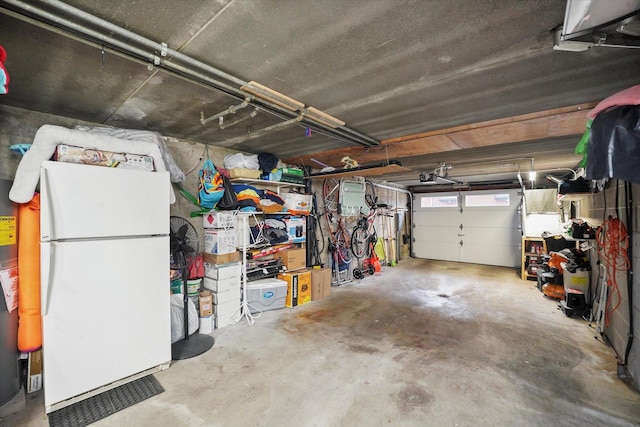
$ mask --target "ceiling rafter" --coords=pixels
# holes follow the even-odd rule
[[[522,142],[569,136],[579,136],[584,132],[588,113],[598,102],[590,102],[576,105],[487,121],[381,140],[381,146],[365,148],[351,147],[326,151],[284,160],[292,163],[313,164],[309,159],[313,158],[329,165],[338,166],[343,156],[350,156],[362,164],[381,161],[466,149],[483,147],[516,142]]]

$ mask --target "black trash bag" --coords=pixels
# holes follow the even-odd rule
[[[218,202],[216,206],[220,210],[233,210],[237,209],[239,204],[237,197],[230,179],[226,175],[222,175],[224,191],[222,198]]]
[[[609,178],[614,178],[634,183],[640,183],[640,128],[640,106],[634,105],[626,105],[607,109],[597,115],[591,126],[591,134],[587,149],[587,161],[585,173],[587,179],[594,180]]]

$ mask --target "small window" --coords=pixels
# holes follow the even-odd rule
[[[429,196],[427,197],[421,197],[421,205],[420,203],[421,208],[447,207],[458,207],[458,196]]]
[[[494,194],[472,195],[465,195],[465,207],[502,207],[510,205],[510,195],[506,193],[502,194]]]

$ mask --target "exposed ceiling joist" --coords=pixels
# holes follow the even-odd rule
[[[380,147],[370,148],[357,148],[353,147],[322,152],[285,160],[293,163],[312,164],[309,159],[313,158],[329,165],[339,165],[341,157],[348,156],[363,164],[391,159],[396,159],[466,149],[484,147],[517,142],[522,142],[571,136],[578,136],[584,133],[588,112],[598,103],[592,102],[577,105],[517,116],[432,131],[383,140]]]

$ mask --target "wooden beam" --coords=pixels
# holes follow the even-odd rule
[[[376,147],[351,147],[326,151],[283,160],[288,163],[316,166],[309,160],[313,158],[334,167],[340,167],[342,157],[348,156],[356,160],[361,164],[401,159],[416,156],[517,142],[521,142],[576,135],[577,137],[584,133],[588,113],[598,102],[592,102],[522,115],[437,130],[392,138],[381,141],[381,145]]]
[[[522,122],[535,119],[553,116],[563,115],[568,113],[583,112],[585,117],[587,113],[597,105],[597,102],[590,102],[576,105],[521,115],[487,121],[453,127],[421,133],[386,139],[381,141],[381,144],[389,144],[401,142],[429,136],[445,134],[482,128],[491,127],[513,123]]]
[[[361,176],[380,176],[395,173],[405,172],[411,169],[404,167],[397,163],[390,163],[379,165],[365,166],[349,169],[340,169],[329,172],[311,174],[308,179],[342,178],[344,177]]]

